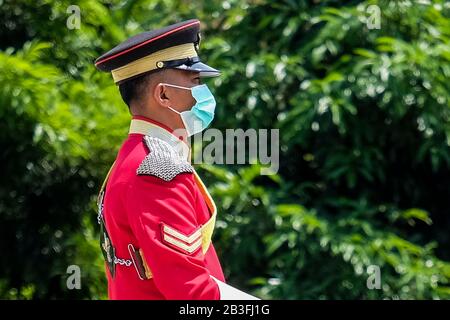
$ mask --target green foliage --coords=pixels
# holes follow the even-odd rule
[[[378,299],[387,298],[398,299],[447,297],[448,291],[449,264],[438,259],[433,255],[434,244],[420,246],[397,235],[398,230],[378,220],[380,214],[376,208],[370,208],[368,203],[340,199],[337,207],[345,212],[338,218],[324,214],[319,215],[316,209],[308,209],[298,204],[280,204],[286,191],[282,187],[286,182],[277,181],[272,187],[282,189],[276,192],[255,184],[260,168],[256,166],[248,169],[240,169],[236,175],[215,167],[203,166],[206,170],[222,180],[211,189],[223,213],[216,231],[223,244],[220,248],[232,262],[228,269],[238,285],[240,283],[249,288],[256,286],[256,293],[265,298],[281,297],[292,299],[327,299],[331,298],[360,299]],[[368,268],[373,265],[381,267],[382,290],[368,290],[366,285]],[[430,221],[428,215],[422,210],[412,209],[401,213],[397,219]]]
[[[201,170],[220,210],[214,240],[229,283],[267,299],[444,299],[450,297],[449,231],[450,131],[450,9],[446,1],[352,1],[345,5],[340,1],[249,1],[209,1],[205,2],[167,1],[78,1],[81,12],[81,30],[71,30],[66,27],[68,1],[4,1],[0,10],[0,137],[2,174],[0,178],[0,297],[10,299],[57,298],[106,298],[106,284],[101,255],[98,249],[95,210],[95,195],[127,132],[129,114],[109,76],[94,70],[93,59],[129,35],[197,16],[202,22],[201,56],[224,73],[210,84],[218,101],[215,128],[280,128],[280,170],[277,175],[260,176],[260,166],[201,165]],[[67,266],[80,265],[82,276],[82,290],[67,290]],[[366,283],[371,265],[381,269],[381,290],[369,290]],[[370,4],[381,7],[381,29],[369,29]]]

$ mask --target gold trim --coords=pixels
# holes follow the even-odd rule
[[[208,207],[211,212],[211,216],[209,220],[201,227],[202,239],[202,250],[204,254],[208,251],[211,241],[212,235],[214,230],[217,213],[217,208],[213,199],[206,187],[199,176],[194,169],[194,175],[196,182],[205,201]]]
[[[115,161],[114,161],[109,170],[103,182],[98,194],[97,199],[97,205],[99,205],[102,199],[100,199],[105,188],[107,183],[107,181],[112,171],[113,167],[115,163]]]
[[[141,257],[142,263],[143,261],[143,265],[147,279],[149,279],[153,277],[153,275],[151,271],[146,262],[142,249],[139,249],[139,253]]]
[[[193,233],[189,236],[187,236],[170,227],[169,226],[164,224],[163,228],[165,233],[169,234],[170,235],[179,240],[181,240],[189,244],[190,244],[200,236],[201,236],[201,230],[199,229]]]
[[[213,215],[215,215],[217,212],[217,208],[213,199],[203,182],[195,170],[194,171],[194,175],[198,186],[206,202],[208,207]]]
[[[205,255],[207,252],[212,241],[211,240],[215,225],[216,217],[216,215],[213,215],[208,221],[205,225],[203,225],[201,230],[202,232],[202,250]]]
[[[177,60],[180,59],[197,57],[197,53],[193,43],[186,43],[161,50],[129,63],[123,66],[113,70],[111,72],[115,83],[132,77],[140,74],[146,72],[157,69],[162,67],[160,62],[163,61]]]
[[[184,250],[189,253],[192,253],[199,248],[202,244],[202,240],[201,238],[197,241],[191,245],[187,245],[184,243],[166,234],[164,234],[164,240],[169,243],[179,248]]]

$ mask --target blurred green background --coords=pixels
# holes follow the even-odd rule
[[[310,0],[200,1],[126,1],[110,0],[100,1],[0,0],[0,299],[106,299],[106,281],[98,240],[95,200],[99,187],[127,133],[130,116],[109,74],[95,70],[94,59],[131,35],[191,18],[202,20],[201,57],[224,73],[219,79],[207,80],[218,102],[214,128],[280,128],[280,169],[277,175],[261,176],[258,165],[203,165],[198,168],[215,199],[220,211],[213,239],[229,283],[265,299],[445,299],[450,297],[450,169],[450,4],[445,1],[333,1]],[[66,285],[68,265],[81,266],[81,290],[69,290]],[[381,289],[368,289],[368,268],[373,265],[381,269]],[[69,28],[73,25],[71,4],[80,8],[80,29]],[[377,7],[381,18],[377,29]]]

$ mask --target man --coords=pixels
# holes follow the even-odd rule
[[[215,100],[207,86],[201,84],[200,77],[219,76],[219,71],[201,62],[197,54],[200,41],[199,21],[194,19],[175,24],[161,29],[143,33],[129,39],[98,58],[95,63],[97,68],[103,71],[110,71],[132,116],[128,137],[120,149],[115,162],[106,178],[99,196],[99,221],[101,228],[101,246],[107,267],[109,299],[249,299],[254,298],[225,284],[222,269],[211,240],[217,213],[215,203],[190,163],[190,149],[187,138],[192,135],[205,129],[214,118]]]

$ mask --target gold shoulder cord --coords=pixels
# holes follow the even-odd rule
[[[115,163],[115,161],[114,161],[109,170],[103,182],[98,194],[97,200],[97,204],[100,205],[100,201],[104,200],[100,198],[102,198],[102,192],[103,194],[107,183],[107,181],[111,173]]]

